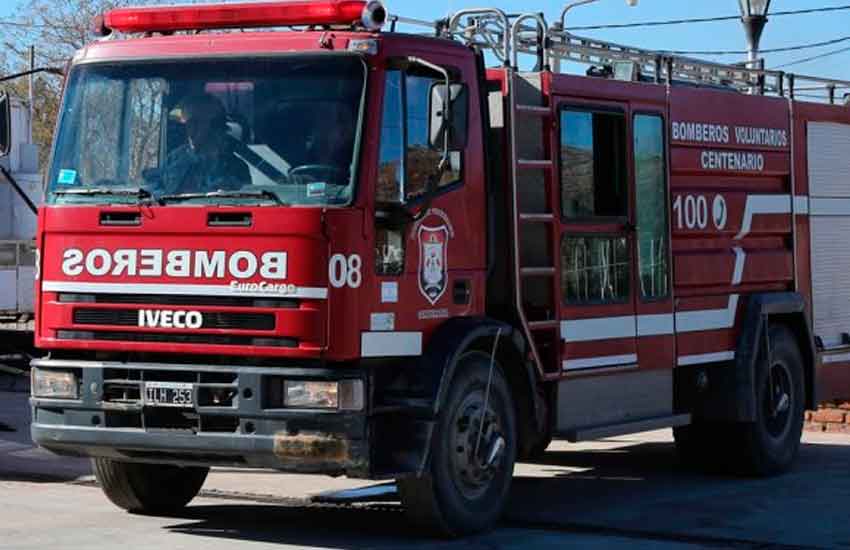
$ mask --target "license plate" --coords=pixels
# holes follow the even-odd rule
[[[144,386],[144,404],[147,406],[193,408],[193,383],[165,382],[146,382]]]

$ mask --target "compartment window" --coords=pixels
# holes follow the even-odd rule
[[[618,236],[589,236],[571,237],[565,236],[561,242],[562,286],[565,303],[572,305],[602,303],[614,303],[626,301],[630,295],[630,262],[627,238]]]
[[[561,201],[562,213],[565,218],[576,219],[602,217],[626,217],[628,213],[626,155],[626,135],[625,116],[619,113],[562,110],[561,115]]]
[[[635,115],[633,132],[636,193],[636,218],[638,245],[638,254],[641,294],[644,299],[656,299],[669,295],[668,270],[666,183],[666,170],[663,119],[657,115]]]

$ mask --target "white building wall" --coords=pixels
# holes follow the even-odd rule
[[[8,182],[0,182],[0,326],[17,315],[33,313],[34,279],[33,251],[37,218]],[[40,204],[43,199],[41,177],[38,173],[38,148],[31,143],[31,131],[28,108],[21,101],[12,100],[12,126],[13,143],[10,154],[0,161],[10,171],[21,188],[34,203]]]

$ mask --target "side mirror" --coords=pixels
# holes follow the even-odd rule
[[[433,148],[444,149],[448,133],[448,151],[457,151],[465,148],[467,140],[468,112],[468,90],[466,84],[453,84],[449,85],[451,105],[448,111],[450,120],[447,119],[447,110],[446,87],[445,83],[436,82],[431,85],[429,115],[429,134],[430,144]]]
[[[6,92],[0,92],[0,157],[5,157],[10,153],[11,147],[11,100]]]

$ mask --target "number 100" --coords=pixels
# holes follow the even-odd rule
[[[677,229],[706,229],[708,222],[708,214],[707,199],[703,196],[686,195],[684,201],[681,195],[676,197],[673,203],[673,211],[677,226]]]

